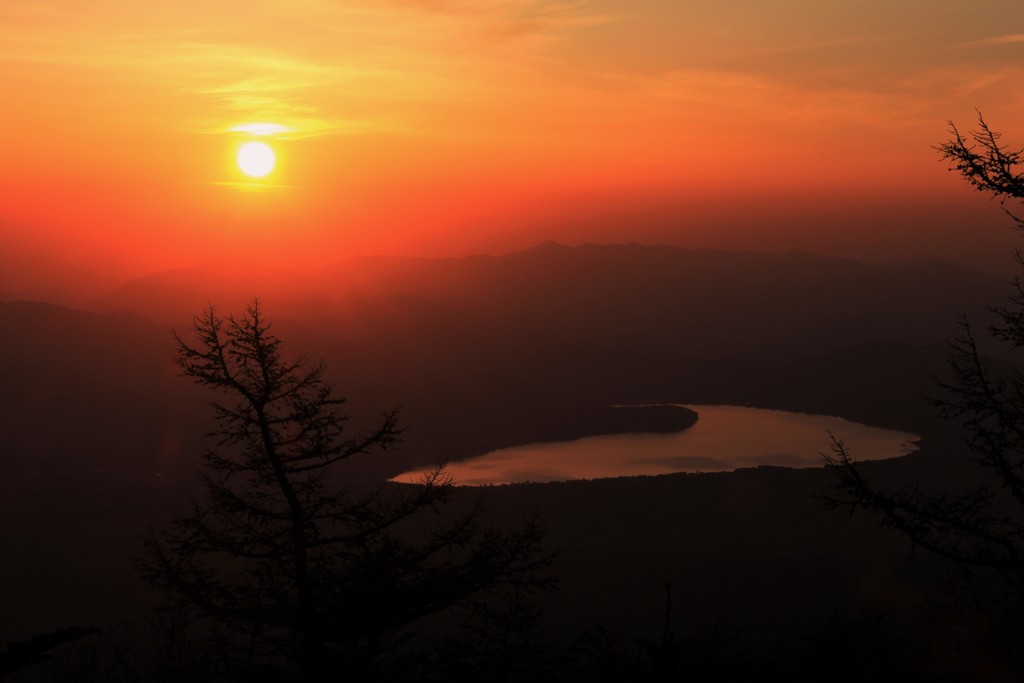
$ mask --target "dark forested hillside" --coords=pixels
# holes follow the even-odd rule
[[[523,253],[456,259],[365,258],[314,271],[268,272],[247,263],[211,264],[138,279],[90,303],[90,313],[34,304],[7,304],[1,308],[5,417],[15,435],[36,433],[42,421],[50,433],[105,435],[88,443],[130,438],[149,454],[155,443],[175,443],[168,430],[198,411],[183,397],[188,390],[174,375],[172,329],[186,330],[191,316],[212,302],[229,314],[257,294],[289,348],[324,357],[340,390],[366,419],[391,406],[402,405],[409,445],[390,467],[466,455],[552,433],[551,425],[610,403],[727,402],[835,413],[888,426],[919,430],[932,413],[915,397],[929,389],[929,375],[940,370],[944,345],[962,312],[984,317],[987,304],[1001,298],[1004,284],[981,273],[937,262],[882,267],[800,253],[774,255],[626,245],[567,247],[547,242]],[[104,422],[134,415],[127,429],[105,431]]]
[[[1003,284],[985,275],[938,262],[884,267],[799,253],[776,255],[699,251],[631,245],[567,247],[549,243],[521,253],[460,259],[359,259],[308,272],[264,272],[252,265],[207,266],[153,275],[127,284],[77,310],[38,302],[0,302],[0,488],[7,555],[1,580],[23,589],[9,600],[0,627],[10,634],[121,616],[147,603],[127,555],[148,523],[189,506],[204,433],[209,429],[208,398],[177,375],[173,330],[187,334],[190,317],[212,302],[226,316],[257,294],[287,354],[305,352],[328,361],[327,376],[347,399],[354,430],[374,422],[381,411],[400,405],[403,446],[345,469],[356,480],[390,476],[416,465],[466,457],[502,446],[620,430],[681,428],[678,414],[610,424],[606,406],[624,403],[732,403],[836,415],[925,435],[925,450],[896,469],[947,461],[956,438],[920,396],[932,391],[960,312],[978,316],[1003,295]],[[780,586],[788,591],[821,572],[835,572],[836,585],[812,592],[799,608],[807,619],[823,617],[811,604],[828,594],[833,608],[848,606],[842,593],[873,580],[896,592],[910,580],[888,563],[903,551],[897,540],[880,542],[869,519],[847,528],[851,547],[817,513],[827,476],[774,470],[640,482],[516,487],[495,493],[495,515],[511,519],[534,510],[550,517],[553,544],[573,543],[556,567],[571,577],[566,590],[572,613],[556,616],[579,627],[587,618],[619,620],[640,629],[648,618],[657,626],[659,584],[671,579],[697,594],[710,575],[729,575],[739,588],[715,601],[693,598],[693,619],[742,617],[760,629],[779,606],[768,594]],[[751,540],[770,538],[762,507],[775,509],[789,546]],[[704,531],[702,501],[731,510]],[[612,603],[588,606],[587,594],[619,590]],[[601,572],[583,571],[590,558],[604,558]],[[577,510],[598,507],[607,514],[579,519]],[[743,578],[754,562],[759,579]],[[673,530],[685,523],[689,531],[675,539]],[[892,603],[903,610],[915,597]]]

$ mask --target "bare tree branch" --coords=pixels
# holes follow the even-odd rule
[[[194,343],[175,336],[182,375],[212,388],[225,398],[212,404],[217,425],[209,435],[216,445],[202,454],[207,501],[146,538],[138,564],[143,577],[172,597],[194,605],[211,617],[236,626],[251,639],[260,636],[260,652],[290,651],[309,681],[321,679],[326,649],[347,651],[367,659],[407,623],[488,590],[510,584],[526,588],[547,586],[549,557],[540,553],[542,535],[536,523],[512,532],[486,528],[479,507],[465,514],[441,516],[441,507],[453,493],[451,479],[440,467],[417,487],[391,485],[354,498],[345,487],[328,483],[327,473],[340,461],[384,451],[400,439],[397,410],[385,412],[377,426],[363,434],[349,435],[342,400],[324,379],[324,362],[282,358],[283,343],[274,335],[257,299],[240,318],[219,318],[212,307],[193,319]],[[423,512],[438,520],[433,531],[411,533],[409,524]]]

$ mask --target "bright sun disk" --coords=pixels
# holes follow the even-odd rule
[[[238,149],[237,162],[241,171],[251,177],[257,178],[264,177],[272,171],[275,165],[276,159],[275,153],[267,144],[260,142],[247,142]]]

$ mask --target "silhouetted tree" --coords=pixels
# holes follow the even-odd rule
[[[953,341],[949,361],[950,379],[939,382],[943,397],[935,401],[948,418],[961,420],[966,428],[967,441],[980,468],[979,484],[957,493],[928,493],[915,486],[894,491],[881,489],[866,479],[842,442],[834,438],[825,462],[835,470],[841,494],[832,498],[830,505],[865,509],[881,515],[882,524],[906,534],[914,544],[953,561],[981,583],[990,598],[995,586],[998,603],[1018,628],[1024,627],[1024,378],[1019,364],[995,364],[980,354],[972,328],[964,318],[961,335]],[[1022,152],[1009,149],[979,114],[979,129],[964,137],[951,122],[951,139],[936,148],[974,187],[999,199],[1005,210],[1023,230],[1024,220],[1005,206],[1007,201],[1024,200],[1024,174],[1021,170]],[[1008,306],[992,308],[998,322],[987,329],[992,338],[1006,345],[1010,354],[1024,347],[1024,286],[1018,277],[1013,280],[1014,293]],[[1020,250],[1017,259],[1024,265]]]
[[[1024,174],[1019,169],[1024,161],[1024,149],[1015,150],[1001,143],[1002,134],[991,129],[979,112],[979,128],[966,136],[961,133],[953,122],[949,121],[951,137],[947,142],[936,147],[944,159],[951,162],[950,170],[959,172],[967,181],[979,191],[986,193],[999,200],[1005,212],[1014,220],[1018,227],[1024,229],[1024,218],[1006,207],[1007,200],[1024,202]]]
[[[478,508],[459,515],[441,515],[441,505],[453,494],[451,481],[439,467],[417,487],[383,485],[357,494],[351,483],[338,480],[335,466],[354,457],[387,449],[399,436],[396,413],[389,411],[371,432],[349,437],[341,400],[323,378],[324,364],[282,357],[282,341],[273,334],[256,300],[241,318],[219,318],[212,307],[193,319],[196,344],[178,338],[178,362],[185,376],[222,394],[213,405],[216,415],[215,446],[203,454],[207,501],[147,538],[139,565],[145,579],[227,626],[248,662],[291,660],[298,663],[306,680],[317,680],[338,661],[350,676],[371,664],[406,624],[486,590],[507,585],[529,586],[544,583],[547,558],[539,554],[540,532],[534,523],[512,533],[485,527]]]

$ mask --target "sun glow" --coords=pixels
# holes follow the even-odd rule
[[[266,176],[273,170],[276,162],[276,156],[274,152],[267,144],[260,142],[247,142],[239,148],[237,156],[237,164],[241,171],[250,177],[259,178]]]

